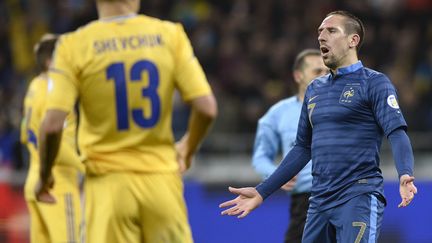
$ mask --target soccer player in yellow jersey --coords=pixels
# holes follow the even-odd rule
[[[48,196],[50,169],[59,144],[64,118],[72,111],[74,103],[79,99],[80,120],[78,142],[86,166],[85,193],[86,242],[93,243],[119,242],[187,243],[192,241],[183,194],[183,185],[180,172],[190,167],[192,159],[217,114],[216,102],[201,66],[194,55],[189,41],[181,25],[138,14],[139,0],[96,0],[99,19],[71,33],[62,36],[57,44],[49,74],[51,82],[47,105],[48,109],[41,131],[40,157],[44,164],[41,173],[43,177],[39,195]],[[182,97],[192,108],[187,132],[179,142],[175,144],[171,127],[174,90],[179,91]],[[46,197],[40,200],[51,199]]]
[[[80,175],[83,171],[83,167],[76,150],[76,115],[72,112],[69,113],[64,124],[64,132],[60,150],[57,155],[55,165],[52,172],[55,185],[50,191],[56,198],[57,203],[53,205],[39,202],[35,200],[35,192],[39,178],[40,165],[38,152],[37,152],[40,141],[38,134],[45,110],[45,104],[48,88],[48,79],[47,72],[53,50],[58,37],[51,34],[45,34],[35,48],[35,53],[38,67],[41,71],[39,75],[32,80],[29,87],[24,101],[25,113],[24,119],[22,125],[21,138],[22,142],[26,145],[30,153],[30,167],[25,186],[25,196],[29,210],[31,222],[30,227],[30,234],[31,242],[37,243],[50,242],[78,242],[79,236],[79,225],[81,221],[80,197],[79,188]]]

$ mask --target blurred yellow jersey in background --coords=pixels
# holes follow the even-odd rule
[[[24,101],[24,118],[21,129],[21,142],[26,145],[30,154],[30,166],[26,182],[25,191],[25,195],[27,199],[34,199],[35,195],[34,191],[39,178],[39,174],[40,166],[38,150],[39,134],[40,127],[46,110],[45,108],[48,86],[47,76],[39,75],[31,81],[26,95]],[[76,134],[77,118],[75,112],[70,112],[65,122],[60,148],[55,161],[54,173],[55,175],[58,166],[75,168],[83,173],[84,167],[77,153]]]
[[[36,187],[39,182],[40,161],[38,152],[39,140],[39,131],[46,111],[45,106],[47,96],[48,82],[47,75],[41,74],[32,80],[28,89],[24,102],[25,114],[21,130],[21,137],[22,143],[26,145],[30,153],[30,165],[26,180],[24,191],[25,197],[30,215],[30,242],[78,242],[81,219],[80,196],[80,183],[84,167],[77,153],[76,140],[76,116],[74,112],[70,112],[65,121],[64,128],[59,150],[55,160],[52,174],[55,182],[54,186],[50,191],[52,195],[56,198],[56,203],[51,205],[36,201],[35,194]]]
[[[87,173],[100,174],[112,171],[151,172],[165,172],[178,170],[171,125],[173,104],[173,92],[177,89],[185,101],[212,93],[204,73],[194,54],[189,41],[181,25],[142,15],[129,15],[111,19],[107,18],[95,21],[76,31],[62,36],[57,45],[49,74],[53,87],[49,95],[47,108],[70,112],[78,98],[80,106],[79,146],[86,163]]]

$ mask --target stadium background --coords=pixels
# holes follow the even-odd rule
[[[327,12],[338,9],[350,10],[364,20],[366,27],[365,43],[360,52],[360,58],[365,65],[386,73],[397,87],[401,105],[408,123],[416,160],[416,175],[419,194],[409,208],[397,209],[399,201],[397,179],[388,144],[383,145],[381,166],[386,180],[385,188],[388,204],[385,213],[380,242],[405,243],[411,242],[424,243],[432,242],[432,14],[432,0],[319,0],[266,0],[194,0],[151,0],[142,2],[141,13],[169,20],[182,22],[192,42],[196,54],[202,64],[219,102],[220,114],[213,130],[196,160],[193,169],[185,176],[187,200],[194,237],[197,243],[253,243],[282,242],[282,236],[288,221],[288,197],[281,191],[269,198],[264,205],[244,220],[219,216],[218,203],[232,197],[225,191],[228,185],[238,186],[255,185],[260,180],[249,165],[257,119],[276,101],[296,92],[291,73],[292,62],[297,52],[305,48],[317,48],[317,28]],[[44,32],[65,33],[97,18],[93,0],[0,0],[0,243],[28,242],[28,216],[22,194],[22,189],[29,160],[18,143],[22,101],[28,82],[36,72],[31,48]],[[186,107],[176,100],[173,128],[178,137],[185,129],[188,111]]]

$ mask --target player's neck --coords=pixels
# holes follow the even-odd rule
[[[357,55],[348,55],[350,56],[346,56],[346,57],[334,70],[333,68],[331,69],[332,73],[336,74],[338,69],[342,68],[347,67],[356,63],[359,61]]]
[[[120,2],[98,2],[97,7],[98,11],[99,19],[104,19],[113,17],[118,16],[122,16],[136,14],[137,12],[136,6],[132,6],[123,2],[119,1]]]
[[[297,98],[302,104],[304,100],[305,90],[299,90],[299,92],[297,94]]]

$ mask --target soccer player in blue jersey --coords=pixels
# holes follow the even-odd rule
[[[308,85],[312,80],[327,73],[328,69],[324,64],[318,49],[306,49],[298,54],[293,65],[293,73],[294,79],[298,86],[298,93],[291,97],[284,99],[273,105],[265,115],[259,120],[256,135],[252,163],[256,171],[265,179],[271,175],[276,170],[277,166],[274,162],[276,156],[281,150],[284,155],[292,149],[296,138],[297,128],[305,92]],[[290,221],[288,229],[285,235],[285,242],[293,243],[301,241],[307,213],[312,182],[311,168],[313,168],[310,161],[299,173],[299,174],[281,187],[283,190],[291,192]]]
[[[382,220],[384,207],[386,203],[383,192],[383,179],[379,164],[379,152],[383,136],[387,137],[390,142],[400,182],[401,207],[408,206],[418,191],[414,184],[413,169],[414,160],[411,144],[406,133],[407,125],[398,104],[396,91],[388,77],[381,73],[365,67],[358,59],[358,51],[364,38],[364,28],[362,22],[356,17],[347,11],[336,11],[328,14],[318,29],[318,39],[324,64],[332,70],[328,75],[315,79],[307,88],[300,118],[295,146],[284,158],[276,171],[266,180],[255,188],[228,188],[233,193],[240,196],[223,203],[219,207],[230,207],[222,212],[222,215],[237,215],[241,219],[257,207],[271,194],[292,178],[312,159],[312,170],[313,180],[309,208],[302,242],[377,242]]]

